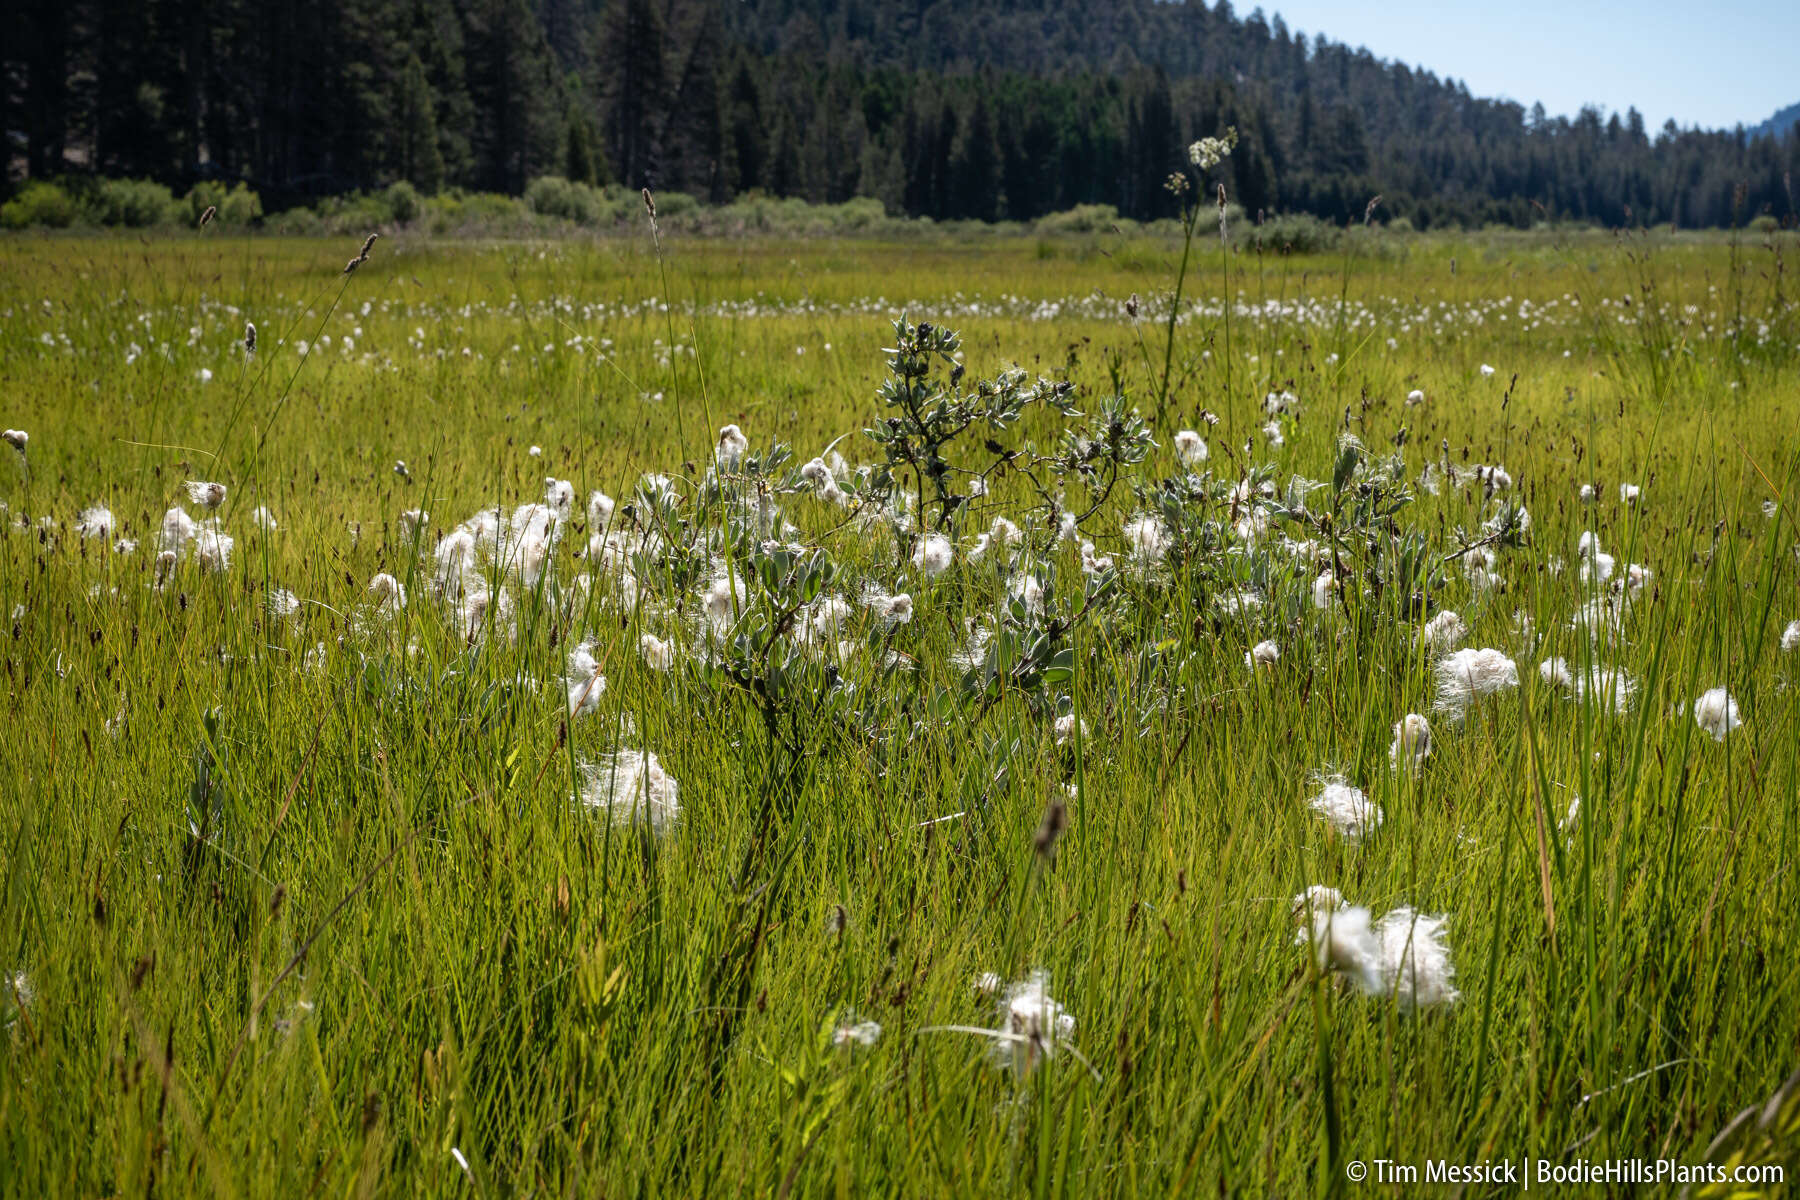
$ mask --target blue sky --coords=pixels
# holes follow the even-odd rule
[[[1478,96],[1503,96],[1526,104],[1541,100],[1551,114],[1575,112],[1589,101],[1620,112],[1635,104],[1653,132],[1671,117],[1684,126],[1727,127],[1760,123],[1781,108],[1800,101],[1800,0],[1719,0],[1711,4],[1662,0],[1561,0],[1513,0],[1507,3],[1434,0],[1263,0],[1267,17],[1280,14],[1290,27],[1341,42],[1461,80]],[[1244,17],[1256,7],[1256,0],[1234,0],[1235,12]]]

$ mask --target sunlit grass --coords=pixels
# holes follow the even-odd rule
[[[1154,308],[1181,248],[1154,241],[670,245],[667,283],[646,243],[473,244],[393,237],[348,279],[337,242],[182,238],[0,240],[0,425],[30,433],[25,456],[0,446],[0,603],[7,614],[0,979],[0,1177],[6,1193],[293,1195],[395,1192],[863,1195],[1330,1192],[1350,1159],[1701,1157],[1713,1136],[1796,1067],[1796,654],[1779,646],[1800,611],[1795,292],[1774,249],[1705,240],[1424,239],[1319,259],[1196,256],[1148,480],[1176,476],[1175,431],[1204,432],[1213,474],[1331,479],[1341,432],[1409,467],[1503,465],[1533,518],[1526,546],[1500,551],[1484,591],[1453,561],[1427,607],[1341,579],[1351,601],[1315,610],[1312,568],[1265,580],[1261,614],[1227,620],[1191,580],[1121,568],[1116,607],[1076,628],[1073,684],[1055,690],[1087,730],[1063,745],[1033,697],[967,698],[950,657],[1001,610],[1017,568],[966,550],[1000,512],[1033,529],[1020,476],[1003,477],[957,532],[958,565],[934,580],[911,569],[892,532],[805,493],[781,497],[782,512],[840,573],[911,593],[917,615],[884,641],[859,608],[839,690],[917,699],[854,733],[835,708],[799,722],[800,756],[700,663],[705,582],[636,609],[605,583],[577,592],[593,489],[626,504],[641,473],[671,474],[696,523],[716,425],[738,423],[752,443],[868,463],[892,311],[961,330],[970,380],[1016,365],[1073,382],[1085,412],[1119,382],[1146,411],[1162,368],[1161,323],[1123,316],[1133,291]],[[1289,903],[1309,883],[1335,886],[1355,905],[1446,914],[1460,1001],[1414,1014],[1312,969]],[[573,483],[575,518],[544,587],[514,589],[518,634],[469,637],[432,597],[436,539],[479,509],[541,500],[546,476]],[[578,807],[579,767],[623,746],[652,750],[680,787],[681,819],[660,839]],[[998,1023],[982,974],[1012,983],[1038,968],[1076,1023],[1068,1048],[1022,1073],[969,1028]],[[1440,607],[1516,661],[1521,684],[1448,717],[1416,628]],[[185,560],[154,590],[158,525],[189,479],[225,482],[232,567],[218,577]],[[1590,528],[1618,563],[1652,571],[1615,647],[1569,628],[1585,600],[1576,539]],[[1443,485],[1400,515],[1446,557],[1495,510],[1479,488]],[[1343,772],[1385,815],[1360,843],[1332,835],[1307,803],[1326,772]],[[1538,676],[1549,656],[1628,673],[1634,702],[1572,701]],[[564,657],[584,637],[609,683],[595,715],[568,723]],[[1125,565],[1135,499],[1123,485],[1083,532]],[[1388,762],[1394,722],[1428,714],[1434,750],[1416,780]],[[1694,722],[1694,700],[1727,687],[1744,724],[1717,741]],[[1065,542],[1033,563],[1079,601],[1079,550]],[[406,585],[407,608],[377,619],[366,586],[381,571]],[[1299,398],[1279,450],[1265,444],[1265,394]],[[1004,439],[1049,449],[1059,423],[1040,408]],[[82,539],[76,514],[99,502],[118,517],[112,538]],[[677,669],[653,671],[639,649],[645,632],[676,643]],[[1244,654],[1265,637],[1281,645],[1275,669],[1251,673]],[[1053,858],[1038,837],[1054,801],[1069,806]],[[853,1019],[883,1026],[874,1046],[833,1044]],[[1236,294],[1226,391],[1221,291]],[[884,671],[879,646],[908,655],[917,671]],[[302,601],[292,618],[270,614],[274,588]]]

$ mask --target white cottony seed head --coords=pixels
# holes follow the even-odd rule
[[[1390,763],[1397,768],[1404,766],[1415,771],[1432,752],[1431,730],[1427,718],[1417,713],[1410,713],[1393,726],[1393,742],[1390,747]]]
[[[189,481],[184,485],[191,503],[208,510],[215,510],[223,504],[227,494],[227,486],[216,482]]]
[[[1353,786],[1341,774],[1324,778],[1321,792],[1308,802],[1333,830],[1350,841],[1356,842],[1380,826],[1384,817],[1380,808],[1368,800],[1364,792]]]
[[[1693,707],[1694,718],[1699,727],[1721,741],[1732,731],[1742,724],[1737,703],[1724,687],[1716,687],[1709,690],[1696,700]]]

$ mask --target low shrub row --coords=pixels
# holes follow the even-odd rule
[[[292,234],[359,234],[373,228],[410,227],[437,234],[504,235],[550,234],[579,228],[606,234],[644,220],[642,193],[617,186],[596,187],[556,177],[534,178],[519,197],[454,189],[427,196],[403,180],[375,192],[349,193],[266,215],[260,195],[244,184],[200,183],[178,198],[164,185],[150,180],[74,178],[30,181],[0,207],[0,229],[94,227],[135,228],[193,226],[210,206],[219,225]],[[930,231],[980,234],[1029,232],[1064,243],[1117,235],[1181,235],[1176,221],[1141,223],[1121,216],[1112,205],[1084,205],[1030,222],[943,223],[888,214],[879,200],[864,197],[830,205],[750,193],[722,205],[709,205],[681,192],[656,195],[658,221],[665,230],[704,234],[847,235],[903,236]],[[1306,214],[1276,214],[1254,223],[1235,203],[1226,209],[1225,220],[1234,249],[1308,253],[1341,250],[1348,228]],[[1377,227],[1390,236],[1414,232],[1403,216]],[[1209,210],[1199,218],[1209,228],[1216,218]]]

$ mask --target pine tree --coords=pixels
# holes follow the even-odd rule
[[[768,131],[765,126],[760,86],[749,55],[738,57],[722,96],[724,128],[723,145],[726,167],[727,187],[730,192],[741,192],[766,186],[765,173],[768,154]]]
[[[998,220],[1002,195],[1001,160],[991,112],[984,88],[978,87],[966,121],[963,125],[950,158],[947,215],[989,221]]]
[[[444,163],[439,141],[435,104],[423,63],[416,52],[411,52],[401,77],[399,97],[396,104],[397,122],[398,174],[426,194],[435,194],[444,184]]]
[[[725,119],[719,84],[724,59],[717,5],[711,0],[701,0],[687,11],[676,10],[668,39],[672,67],[668,109],[659,127],[663,149],[664,186],[687,191],[718,201],[725,198],[729,184],[724,169]]]
[[[591,185],[600,184],[602,175],[597,159],[594,131],[590,120],[577,101],[571,100],[565,116],[565,146],[563,175],[571,181]]]
[[[471,139],[477,183],[490,189],[519,194],[532,176],[559,162],[562,152],[560,115],[565,107],[542,28],[527,0],[482,0],[467,12],[465,38],[468,48],[468,85],[476,116]]]
[[[402,34],[411,54],[416,54],[422,64],[433,102],[433,114],[444,186],[473,184],[471,138],[476,116],[467,88],[463,48],[463,25],[449,0],[410,0],[410,8],[401,24]]]
[[[593,56],[601,83],[603,141],[608,159],[627,188],[661,185],[658,139],[669,92],[663,23],[651,0],[615,0],[606,9],[597,31]]]

